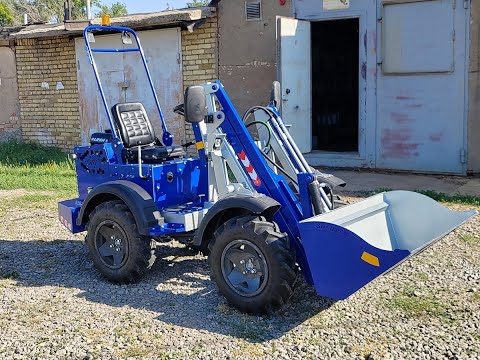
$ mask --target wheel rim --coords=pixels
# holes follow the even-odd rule
[[[222,252],[221,262],[222,274],[229,287],[236,293],[242,296],[251,297],[260,293],[266,286],[268,279],[268,266],[264,255],[258,247],[248,240],[234,240]]]
[[[105,220],[98,225],[95,232],[95,248],[100,257],[100,259],[104,265],[112,269],[119,269],[124,265],[128,258],[129,247],[126,234],[125,233],[118,223],[110,220]]]

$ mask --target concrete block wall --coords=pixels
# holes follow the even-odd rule
[[[192,85],[201,84],[208,81],[212,81],[218,79],[217,62],[217,17],[208,19],[202,26],[191,33],[187,31],[182,31],[182,49],[183,79],[184,89]],[[192,128],[190,124],[186,124],[186,137],[187,141],[191,141],[194,137]],[[190,150],[195,149],[191,146]]]
[[[256,105],[262,105],[268,102],[273,81],[277,79],[276,38],[276,16],[292,16],[292,0],[281,2],[277,0],[262,0],[262,20],[247,21],[245,13],[245,1],[229,0],[223,0],[218,3],[219,43],[219,78],[227,89],[232,101],[241,115],[250,107]]]
[[[78,96],[74,41],[68,37],[56,37],[52,38],[17,39],[16,44],[17,70],[20,110],[22,122],[22,137],[24,141],[36,142],[47,145],[60,147],[65,150],[69,150],[79,142],[80,137]]]

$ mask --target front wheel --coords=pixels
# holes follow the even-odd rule
[[[144,273],[152,266],[155,260],[155,241],[139,234],[135,220],[132,214],[126,205],[120,201],[110,201],[99,205],[90,214],[87,229],[86,243],[88,247],[89,254],[97,269],[104,277],[113,282],[122,283],[131,283],[139,280]]]
[[[231,219],[221,226],[215,233],[209,245],[209,263],[211,270],[211,276],[228,302],[243,312],[258,314],[269,313],[279,309],[291,297],[297,278],[294,252],[290,247],[288,235],[278,232],[276,224],[255,216],[244,216]]]

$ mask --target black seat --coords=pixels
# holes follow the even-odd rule
[[[125,148],[124,153],[125,160],[129,162],[138,162],[138,147],[141,147],[141,159],[146,163],[156,163],[185,156],[185,151],[183,147],[179,146],[163,146],[156,137],[153,127],[149,119],[144,107],[141,103],[120,103],[112,106],[112,112],[115,124],[120,134]]]

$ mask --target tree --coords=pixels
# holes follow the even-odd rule
[[[86,11],[86,0],[72,0],[72,18],[73,20],[77,20],[86,19],[87,16]],[[102,5],[101,1],[99,0],[91,0],[91,8],[101,7]]]
[[[22,24],[23,14],[27,14],[30,23],[43,22],[58,23],[64,21],[64,0],[0,0],[0,2],[4,2],[11,10],[13,15],[13,24]],[[115,3],[110,7],[102,3],[102,0],[91,0],[92,11],[99,10],[96,15],[100,14],[104,12],[112,17],[126,15],[128,12],[125,4],[119,2]],[[86,0],[72,0],[72,19],[77,20],[86,19]]]
[[[5,26],[12,25],[14,19],[12,10],[5,2],[1,1],[0,2],[0,26]]]
[[[40,22],[55,22],[62,18],[63,21],[63,1],[59,0],[3,0],[9,7],[12,11],[14,19],[13,18],[13,23],[18,25],[23,23],[23,14],[28,14],[29,22],[33,23]]]
[[[192,7],[197,7],[208,6],[208,5],[210,1],[208,0],[193,0],[192,2],[188,2],[187,5],[187,7],[191,8]]]
[[[96,14],[96,16],[107,15],[111,17],[117,17],[127,15],[128,13],[125,3],[117,2],[111,5],[111,7],[110,7],[106,5],[100,5],[99,8],[100,9]]]

